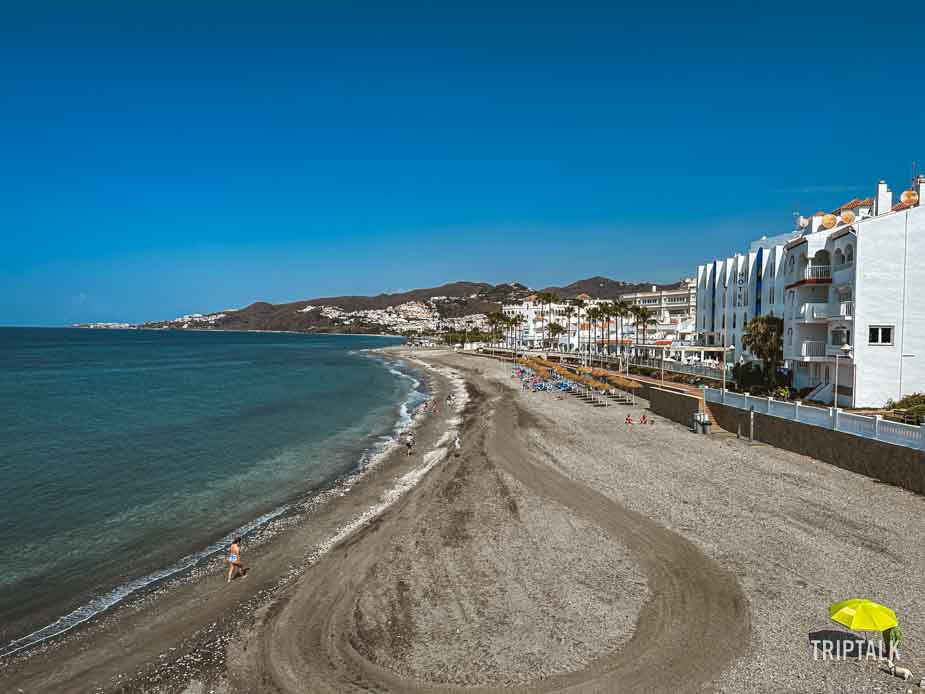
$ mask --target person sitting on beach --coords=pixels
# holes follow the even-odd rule
[[[625,424],[630,425],[634,424],[631,414],[627,414],[625,421]]]
[[[646,415],[644,413],[641,418],[639,423],[644,425],[649,423]]]
[[[242,577],[246,576],[247,572],[246,568],[241,560],[241,547],[242,537],[236,537],[230,547],[228,559],[229,569],[226,583],[230,583],[233,580],[239,571]]]

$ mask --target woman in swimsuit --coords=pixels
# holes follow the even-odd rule
[[[235,576],[236,572],[240,571],[241,575],[246,575],[246,569],[241,560],[241,550],[240,546],[242,541],[242,537],[236,537],[230,547],[228,561],[229,567],[227,583],[231,582]]]

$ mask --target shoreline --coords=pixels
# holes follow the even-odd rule
[[[115,585],[110,591],[91,595],[75,609],[52,622],[5,642],[0,649],[0,677],[13,661],[26,661],[39,652],[55,650],[57,643],[96,623],[118,619],[119,612],[135,610],[138,605],[153,602],[152,598],[168,592],[179,585],[193,583],[217,569],[224,568],[224,553],[232,536],[242,535],[250,551],[266,551],[278,535],[304,522],[307,517],[326,504],[334,503],[365,478],[387,463],[389,458],[399,452],[398,438],[404,432],[417,428],[423,422],[407,409],[414,402],[416,407],[430,398],[434,376],[422,369],[422,364],[412,365],[398,354],[378,353],[382,368],[391,371],[396,377],[410,379],[414,384],[406,396],[396,404],[398,415],[393,425],[384,436],[369,435],[369,440],[353,467],[310,490],[294,494],[291,499],[264,511],[224,534],[201,549],[180,557],[162,568]],[[356,353],[375,359],[380,348],[368,348]]]
[[[385,348],[412,361],[427,363],[442,388],[466,390],[465,408],[422,419],[418,456],[397,455],[252,556],[253,576],[225,588],[222,575],[210,575],[111,621],[14,670],[0,670],[0,682],[12,691],[115,692],[126,694],[302,694],[307,691],[483,694],[593,691],[718,693],[885,691],[897,682],[871,664],[813,661],[810,636],[830,627],[826,606],[852,595],[863,595],[898,608],[906,638],[901,664],[916,671],[925,666],[920,647],[925,629],[915,618],[925,590],[925,565],[906,545],[920,526],[921,497],[801,456],[722,435],[699,436],[658,416],[652,426],[624,426],[625,414],[637,416],[645,404],[596,407],[568,394],[522,391],[508,364],[464,353]],[[856,511],[861,503],[878,502],[879,513],[861,521]],[[448,446],[455,430],[461,437],[460,451]]]

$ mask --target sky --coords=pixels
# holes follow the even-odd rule
[[[695,274],[698,263],[744,250],[751,239],[790,230],[795,210],[807,214],[872,194],[878,180],[887,179],[896,195],[909,184],[914,159],[925,169],[925,55],[918,46],[925,10],[875,5],[676,3],[416,3],[207,2],[103,3],[8,3],[0,36],[0,325],[56,325],[94,321],[143,321],[244,306],[256,300],[279,302],[321,296],[391,292],[461,280],[556,285],[597,274],[628,281],[670,281]]]

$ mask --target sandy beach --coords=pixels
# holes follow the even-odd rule
[[[630,428],[622,423],[627,412],[641,414],[643,406],[598,408],[568,396],[521,392],[508,364],[469,354],[392,351],[427,364],[437,402],[456,389],[460,412],[444,406],[420,422],[415,456],[395,452],[345,490],[266,531],[270,536],[246,552],[255,570],[226,588],[220,562],[139,598],[34,652],[0,661],[0,684],[5,692],[231,692],[455,691],[786,692],[905,691],[905,685],[871,663],[813,661],[809,633],[830,628],[826,605],[846,597],[865,596],[893,606],[901,616],[906,644],[900,663],[918,674],[925,665],[925,624],[917,618],[925,592],[925,565],[913,543],[921,534],[922,498],[864,477],[766,446],[753,446],[730,435],[696,436],[670,421]],[[450,441],[457,430],[462,444],[457,454]]]

